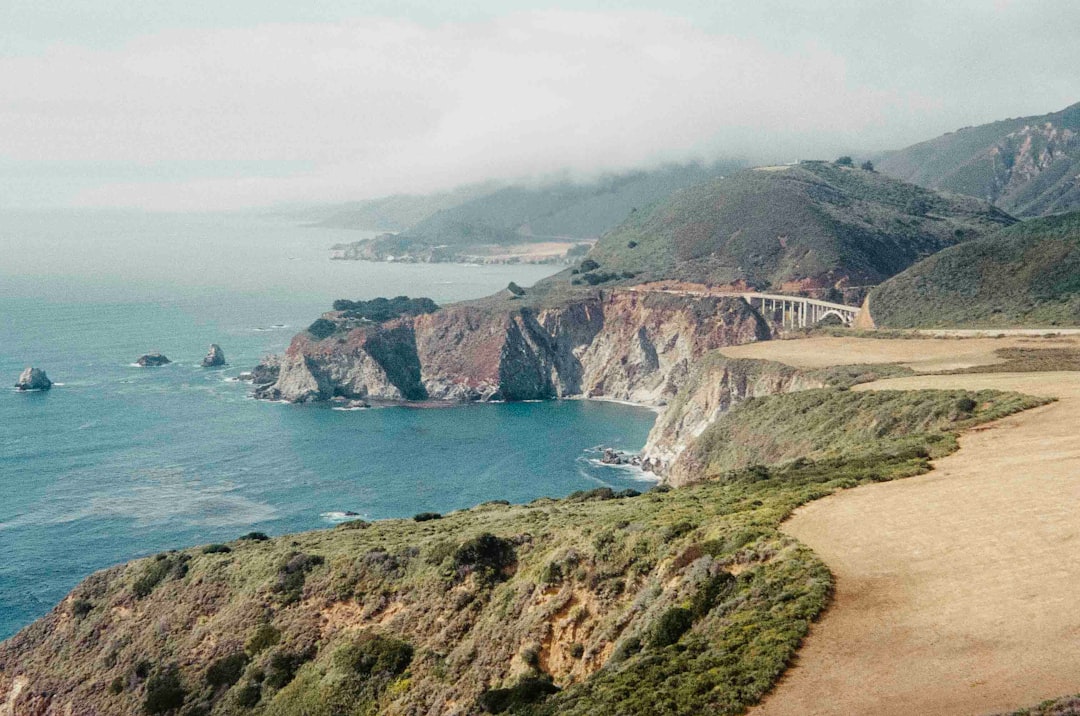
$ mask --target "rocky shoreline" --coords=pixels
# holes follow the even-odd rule
[[[686,444],[710,422],[742,399],[820,385],[775,366],[762,368],[759,363],[703,359],[723,347],[781,337],[784,332],[739,297],[678,295],[659,292],[596,289],[580,292],[553,305],[528,305],[508,292],[483,302],[448,305],[432,313],[377,322],[357,322],[334,310],[323,315],[318,336],[306,331],[295,336],[284,355],[268,357],[243,378],[252,381],[256,398],[294,403],[325,402],[343,410],[385,406],[446,407],[474,401],[588,399],[624,402],[657,410],[660,414],[640,456],[608,455],[608,464],[629,465],[662,475],[677,459]]]

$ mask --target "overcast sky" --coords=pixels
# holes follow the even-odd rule
[[[1080,3],[1075,0],[704,0],[555,2],[368,0],[299,3],[292,0],[66,0],[4,0],[0,9],[0,208],[91,206],[174,210],[240,208],[290,202],[327,202],[438,189],[482,180],[549,176],[562,170],[578,176],[675,160],[741,157],[760,163],[900,147],[966,125],[1057,110],[1080,100]]]

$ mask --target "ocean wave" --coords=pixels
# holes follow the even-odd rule
[[[326,521],[333,523],[339,523],[360,520],[369,518],[367,514],[362,514],[351,511],[328,511],[320,514],[320,517]]]

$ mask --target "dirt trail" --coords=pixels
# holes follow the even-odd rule
[[[810,716],[815,714],[934,715],[983,714],[1031,705],[1046,698],[1080,691],[1080,480],[1080,372],[926,376],[881,381],[858,389],[990,388],[1059,397],[1059,402],[1011,417],[961,436],[961,450],[936,462],[934,471],[926,475],[844,491],[801,508],[784,526],[784,530],[811,547],[831,568],[837,579],[835,601],[801,648],[795,665],[754,715]]]

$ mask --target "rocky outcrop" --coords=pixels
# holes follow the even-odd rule
[[[651,431],[642,453],[642,463],[653,471],[664,475],[668,482],[673,481],[667,471],[680,455],[709,425],[736,405],[748,399],[824,387],[827,383],[819,374],[807,373],[786,365],[769,361],[727,358],[719,353],[712,353],[699,362],[676,396],[664,408]]]
[[[211,344],[208,351],[201,364],[204,367],[220,367],[226,364],[225,354],[218,344]]]
[[[323,317],[339,329],[321,339],[306,332],[296,336],[281,362],[280,374],[273,384],[257,389],[257,397],[302,402],[334,398],[392,400],[517,400],[579,396],[617,399],[656,405],[675,395],[697,359],[716,348],[770,338],[769,328],[761,317],[740,298],[687,296],[629,291],[590,291],[551,307],[520,306],[511,300],[452,305],[433,313],[376,324],[357,324],[331,312]]]
[[[34,367],[27,367],[20,375],[14,387],[21,391],[40,391],[49,390],[52,386],[52,382],[47,376],[44,370]]]
[[[161,353],[155,352],[154,353],[144,354],[137,359],[136,364],[141,367],[159,367],[171,363],[171,360]]]

